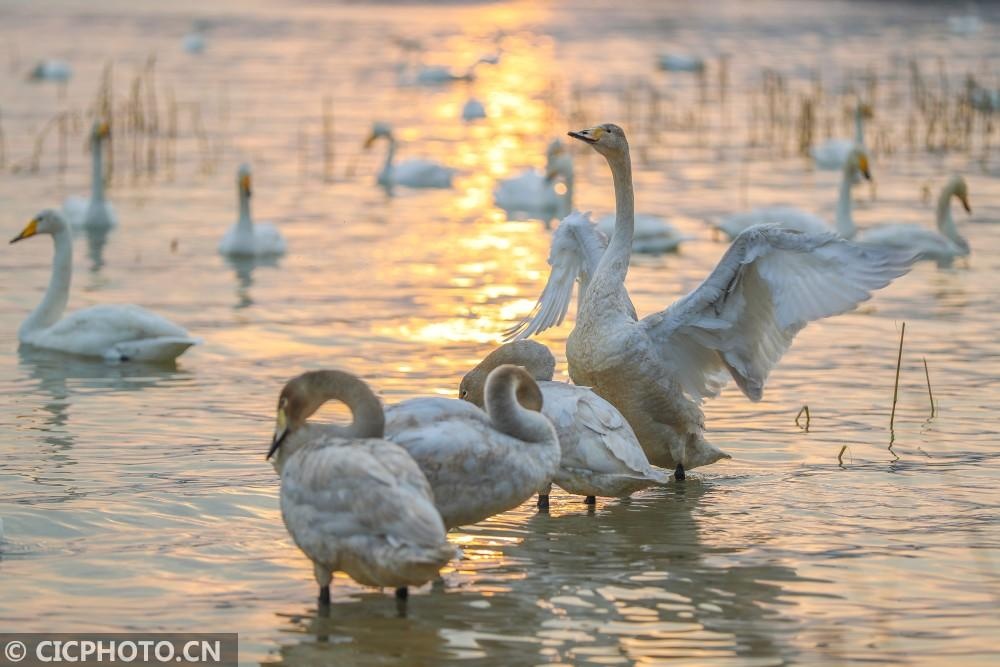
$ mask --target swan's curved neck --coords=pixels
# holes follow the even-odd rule
[[[72,275],[72,241],[71,234],[67,228],[63,227],[53,232],[54,256],[50,281],[42,301],[22,324],[19,330],[19,334],[22,339],[28,333],[44,329],[56,323],[62,315],[67,305]]]
[[[523,407],[518,399],[523,380],[515,375],[506,373],[498,378],[496,372],[487,383],[485,399],[486,409],[495,428],[504,433],[525,442],[546,442],[552,437],[552,425],[541,413]],[[536,386],[533,390],[538,391]]]
[[[613,306],[627,312],[628,297],[624,287],[629,266],[634,230],[634,194],[632,180],[630,157],[627,148],[622,153],[613,155],[607,158],[613,176],[616,204],[616,215],[614,231],[608,246],[599,262],[587,292],[588,296],[582,305],[585,306],[597,299],[603,299],[615,297],[611,303],[605,303],[601,307]]]
[[[954,194],[952,187],[945,187],[940,194],[938,200],[936,208],[936,223],[939,231],[945,236],[954,241],[958,242],[965,241],[959,233],[951,212],[951,199]]]
[[[855,113],[855,144],[861,147],[864,143],[864,138],[863,115],[862,109],[858,107]]]
[[[387,137],[388,148],[387,150],[383,167],[379,177],[379,181],[388,184],[391,180],[392,168],[397,145],[394,136],[390,134]]]
[[[92,168],[91,191],[91,200],[95,202],[104,202],[105,196],[103,166],[103,153],[104,141],[99,138],[95,138],[92,142]]]
[[[341,438],[383,438],[385,421],[383,408],[377,397],[364,382],[350,374],[337,371],[327,371],[322,374],[312,387],[314,401],[311,414],[328,400],[339,400],[348,406],[352,414],[352,422],[346,426],[330,425],[323,427]]]
[[[251,230],[253,226],[251,214],[250,199],[250,193],[246,191],[243,187],[238,187],[239,218],[237,224],[238,228],[242,230]]]
[[[487,375],[493,370],[505,364],[512,364],[524,367],[534,380],[545,381],[551,381],[554,375],[555,365],[555,358],[547,347],[535,341],[527,340],[520,340],[503,345],[485,357],[477,368],[481,368]]]
[[[838,198],[836,208],[836,216],[835,221],[838,234],[844,238],[850,239],[855,235],[856,229],[853,221],[851,193],[854,171],[849,160],[844,168],[839,190]]]

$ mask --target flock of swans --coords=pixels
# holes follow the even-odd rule
[[[782,207],[753,210],[717,222],[733,243],[701,285],[668,307],[640,318],[624,285],[632,252],[675,247],[681,237],[665,220],[635,215],[630,149],[623,129],[607,123],[568,134],[606,158],[615,190],[614,214],[603,225],[572,209],[573,163],[561,140],[549,145],[544,173],[530,171],[498,185],[496,199],[515,208],[541,206],[549,216],[566,216],[552,233],[549,277],[532,312],[507,332],[508,341],[461,378],[457,399],[421,397],[385,407],[364,381],[342,370],[311,371],[289,380],[279,395],[274,435],[267,455],[279,475],[282,518],[293,540],[313,563],[321,604],[329,604],[332,573],[342,571],[364,586],[393,587],[402,602],[409,587],[431,581],[456,554],[445,533],[511,509],[538,494],[538,508],[547,509],[552,484],[593,504],[597,497],[625,497],[644,488],[683,480],[689,470],[730,457],[706,439],[702,400],[717,395],[730,378],[751,401],[761,400],[766,380],[799,331],[811,321],[849,311],[923,259],[941,260],[970,252],[950,214],[952,197],[969,209],[966,183],[957,175],[944,187],[937,208],[939,234],[913,226],[887,226],[856,235],[851,213],[851,187],[861,177],[871,177],[860,135],[843,155],[835,229],[808,212]],[[51,279],[42,301],[19,328],[19,340],[27,345],[119,362],[172,360],[199,341],[180,326],[135,305],[98,305],[63,316],[71,286],[72,226],[105,229],[118,223],[103,188],[101,154],[109,127],[99,121],[92,129],[93,173],[91,199],[68,199],[62,212],[47,209],[36,216],[11,243],[50,234],[55,249]],[[219,243],[219,252],[230,257],[280,256],[287,247],[277,227],[251,218],[251,168],[243,164],[237,172],[238,218]],[[450,187],[452,170],[424,159],[395,164],[396,143],[389,125],[376,122],[365,146],[386,139],[389,151],[377,181],[384,186]],[[565,347],[572,384],[553,381],[555,358],[546,347],[528,338],[563,322],[576,287],[578,315]],[[310,416],[331,399],[345,403],[353,415],[349,426],[309,423]],[[552,186],[560,177],[567,185],[561,195]]]

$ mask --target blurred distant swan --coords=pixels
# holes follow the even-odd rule
[[[769,206],[756,208],[749,211],[726,216],[719,221],[713,224],[731,240],[747,229],[758,224],[775,223],[785,228],[807,233],[821,233],[829,230],[827,223],[820,217],[797,208],[786,206]],[[852,184],[858,180],[859,174],[870,181],[870,175],[867,156],[860,148],[852,148],[843,164],[843,173],[839,187],[835,221],[836,230],[840,236],[849,239],[853,237],[856,231],[853,219],[851,193]]]
[[[603,154],[611,167],[616,195],[616,226],[608,247],[590,279],[566,346],[570,375],[576,385],[588,386],[620,410],[634,430],[651,464],[675,468],[675,475],[682,480],[687,468],[708,464],[727,456],[705,440],[701,399],[718,394],[729,376],[751,400],[761,400],[766,377],[807,322],[849,310],[907,270],[912,257],[905,253],[855,245],[830,233],[807,234],[770,225],[751,228],[739,236],[701,286],[664,310],[638,321],[624,285],[630,259],[634,221],[633,191],[628,143],[621,128],[609,123],[569,134]]]
[[[29,78],[36,81],[51,81],[64,82],[69,80],[72,76],[72,70],[69,64],[64,61],[59,60],[47,59],[38,62],[29,74]]]
[[[683,242],[694,238],[681,232],[666,220],[658,216],[638,213],[635,217],[635,232],[633,240],[632,251],[637,253],[652,254],[658,254],[676,251]],[[613,233],[615,221],[614,213],[600,217],[597,223],[597,230],[609,237]]]
[[[37,347],[84,356],[99,357],[109,361],[171,361],[198,342],[181,327],[156,314],[134,305],[100,305],[82,309],[62,318],[68,300],[72,269],[72,237],[65,220],[55,210],[46,210],[35,217],[11,243],[40,234],[52,235],[55,248],[52,275],[43,300],[22,324],[18,332],[19,342]]]
[[[447,541],[445,527],[435,505],[430,485],[414,460],[400,447],[383,439],[384,419],[381,403],[364,382],[345,372],[331,370],[309,371],[289,381],[280,393],[275,434],[268,454],[281,478],[281,510],[284,523],[298,547],[313,563],[321,604],[329,604],[332,573],[341,570],[362,585],[396,588],[397,598],[405,599],[409,585],[420,585],[432,579],[457,553]],[[328,400],[341,400],[351,409],[353,421],[350,425],[310,424],[305,421]]]
[[[520,340],[505,344],[492,352],[463,377],[459,390],[459,397],[480,407],[484,406],[484,385],[489,373],[502,364],[513,364],[523,367],[537,381],[543,397],[542,412],[555,426],[561,450],[560,463],[552,481],[569,493],[586,496],[586,502],[592,504],[596,497],[624,497],[655,484],[666,484],[669,480],[669,474],[650,465],[632,429],[617,409],[588,388],[552,381],[556,361],[548,348],[534,341]],[[541,509],[548,506],[549,487],[540,491],[538,504]]]
[[[951,263],[954,258],[970,255],[970,247],[966,239],[959,234],[951,212],[951,200],[953,196],[960,201],[966,211],[971,213],[968,197],[967,184],[962,176],[954,175],[942,189],[937,202],[936,213],[937,232],[912,224],[897,224],[880,226],[864,230],[859,236],[859,241],[869,244],[903,250],[915,253],[920,260],[932,260],[943,266]]]
[[[468,121],[485,118],[486,117],[486,113],[484,105],[478,99],[470,98],[463,107],[462,114],[462,119]]]
[[[502,364],[493,370],[485,380],[485,411],[465,401],[442,398],[415,398],[389,407],[386,411],[386,438],[400,445],[410,453],[426,475],[433,489],[435,502],[447,528],[472,524],[516,507],[549,484],[559,465],[560,449],[555,429],[549,420],[539,412],[542,406],[542,394],[534,380],[523,368]]]
[[[70,196],[63,202],[63,214],[71,225],[89,228],[107,228],[117,225],[117,216],[110,202],[106,199],[105,192],[103,166],[103,154],[105,142],[110,135],[108,122],[98,121],[93,124],[90,136],[90,147],[92,158],[91,197]]]
[[[366,149],[370,148],[378,138],[385,138],[389,144],[384,165],[377,178],[379,184],[387,188],[398,185],[414,188],[451,188],[454,170],[427,159],[413,159],[397,164],[393,163],[397,146],[391,127],[388,123],[376,122],[364,145]]]
[[[228,229],[219,245],[219,252],[225,255],[248,257],[270,256],[283,254],[286,249],[286,243],[278,229],[272,223],[252,221],[250,199],[252,194],[251,170],[249,164],[243,164],[238,168],[237,177],[239,215],[237,223]]]
[[[561,140],[555,138],[546,149],[546,165],[544,173],[529,169],[514,177],[500,181],[494,191],[494,200],[497,206],[503,209],[509,214],[517,214],[521,213],[538,216],[546,220],[566,215],[572,208],[574,185],[574,171],[572,159]],[[564,179],[566,190],[562,196],[556,192],[554,185],[559,175]]]
[[[667,71],[675,71],[700,72],[704,70],[705,64],[704,60],[699,57],[686,54],[674,53],[665,53],[658,56],[658,65],[660,69]]]
[[[856,106],[854,115],[855,121],[855,135],[853,140],[844,138],[831,138],[812,148],[810,152],[814,159],[815,164],[818,168],[832,170],[842,168],[853,149],[859,149],[863,151],[865,147],[864,136],[864,117],[870,114],[870,109],[865,105],[859,102]]]

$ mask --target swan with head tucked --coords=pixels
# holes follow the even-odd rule
[[[109,123],[97,120],[92,127],[89,144],[92,157],[91,198],[73,195],[67,198],[63,204],[63,213],[70,225],[96,229],[105,229],[117,225],[117,217],[113,207],[106,197],[103,168],[103,153],[105,144],[110,136]]]
[[[410,399],[386,409],[386,438],[402,446],[417,462],[431,484],[435,502],[447,528],[472,524],[516,507],[549,484],[559,465],[561,448],[553,424],[540,411],[543,399],[538,386],[525,369],[511,365],[501,365],[493,370],[486,379],[484,399],[485,411],[465,401],[433,397]]]
[[[853,150],[858,149],[865,151],[864,130],[864,119],[871,116],[871,108],[858,101],[854,112],[855,127],[855,134],[854,139],[840,138],[831,138],[811,148],[810,152],[814,160],[815,166],[820,169],[834,170],[842,168]]]
[[[448,188],[452,186],[453,169],[425,159],[412,159],[396,164],[394,161],[397,144],[390,125],[383,122],[375,122],[371,132],[363,147],[368,150],[378,138],[385,138],[389,144],[384,165],[377,178],[378,184],[389,189],[397,185],[415,188]]]
[[[487,114],[484,105],[477,98],[469,98],[463,107],[462,114],[462,120],[469,121],[486,118]]]
[[[829,230],[827,223],[820,217],[797,208],[788,206],[767,206],[723,217],[718,222],[713,222],[714,226],[731,240],[750,227],[761,224],[776,224],[784,228],[807,233],[822,233]],[[835,218],[835,227],[838,234],[845,239],[853,238],[856,232],[853,216],[851,193],[852,186],[862,175],[867,181],[871,179],[866,152],[859,148],[851,148],[842,166],[842,176],[839,186]]]
[[[505,344],[492,352],[463,377],[459,390],[459,397],[480,407],[484,405],[485,380],[493,369],[504,364],[514,364],[522,367],[537,381],[543,397],[542,412],[556,428],[561,452],[560,464],[551,481],[569,493],[585,496],[587,504],[593,504],[596,496],[609,497],[625,497],[650,486],[669,482],[669,474],[650,465],[632,429],[618,410],[588,388],[552,381],[556,361],[548,348],[534,341],[520,340]],[[539,493],[538,506],[543,509],[548,507],[550,485]]]
[[[864,230],[857,239],[863,243],[915,253],[918,260],[932,260],[943,266],[947,266],[957,257],[964,257],[970,255],[970,247],[966,239],[959,234],[951,212],[951,202],[953,197],[959,200],[966,212],[971,213],[968,197],[968,187],[963,177],[955,174],[941,190],[936,207],[936,219],[937,231],[930,230],[914,224],[897,224],[880,226]]]
[[[313,563],[321,604],[329,604],[332,573],[341,570],[361,585],[396,588],[397,598],[406,599],[408,585],[420,585],[434,578],[457,553],[447,541],[445,526],[435,506],[431,487],[415,461],[402,448],[384,439],[384,416],[381,403],[365,383],[349,373],[332,370],[306,372],[286,383],[279,397],[275,433],[268,455],[282,480],[280,494],[282,518],[295,543]],[[307,419],[328,400],[341,400],[351,409],[353,422],[348,426],[307,423]]]
[[[266,222],[254,222],[251,215],[250,201],[252,194],[251,170],[249,164],[242,164],[237,171],[237,183],[239,214],[238,221],[227,230],[219,245],[219,252],[225,255],[245,257],[259,257],[285,254],[286,246],[285,241],[278,229],[273,224]]]
[[[172,360],[200,341],[191,337],[186,330],[162,317],[135,305],[99,305],[76,311],[62,318],[68,300],[72,271],[72,234],[63,217],[55,210],[45,210],[36,216],[11,243],[15,243],[43,233],[52,236],[55,249],[51,279],[42,301],[21,325],[17,334],[20,342],[40,348],[84,356],[104,358],[109,361],[142,361],[159,362]]]
[[[509,216],[520,214],[541,218],[547,222],[553,218],[565,216],[572,208],[574,181],[574,170],[572,158],[561,140],[556,138],[546,148],[546,162],[544,173],[528,168],[517,176],[499,181],[494,191],[494,201],[497,206],[505,210]],[[557,193],[554,186],[558,177],[563,177],[566,189],[562,195]]]
[[[636,214],[635,219],[635,231],[633,239],[632,252],[646,254],[660,254],[677,251],[682,243],[693,239],[690,235],[684,234],[662,217],[646,214]],[[609,214],[597,219],[597,229],[606,236],[610,237],[614,230],[615,214]]]
[[[685,470],[726,457],[705,439],[701,399],[718,394],[730,376],[750,400],[760,400],[767,376],[800,330],[810,321],[850,310],[876,290],[906,272],[913,258],[907,253],[859,246],[830,233],[807,234],[770,225],[754,227],[740,235],[700,286],[664,310],[637,320],[624,284],[630,261],[634,222],[634,200],[628,144],[623,129],[611,123],[569,133],[604,156],[612,171],[616,203],[616,228],[590,280],[566,345],[570,376],[576,385],[588,386],[620,410],[634,430],[653,466],[674,467],[682,480]]]

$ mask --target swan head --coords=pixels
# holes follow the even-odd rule
[[[34,217],[24,228],[19,235],[13,238],[10,242],[12,244],[25,239],[41,234],[48,234],[53,235],[60,231],[65,231],[67,228],[67,223],[60,213],[52,209],[46,209]]]
[[[388,122],[378,121],[373,124],[371,132],[364,144],[364,148],[370,148],[375,141],[381,137],[392,138],[392,127]]]
[[[470,402],[482,408],[485,400],[485,387],[488,376],[494,369],[505,364],[514,364],[525,369],[535,381],[552,381],[555,368],[555,358],[547,347],[533,340],[519,340],[502,345],[488,355],[462,378],[459,389],[459,399]]]
[[[589,144],[599,153],[606,157],[628,154],[628,145],[623,128],[611,123],[607,123],[582,130],[568,132],[569,136]]]
[[[252,193],[252,186],[251,169],[249,163],[242,163],[237,170],[237,182],[239,193],[243,196],[250,197]]]
[[[849,155],[844,167],[852,173],[859,173],[867,180],[871,180],[868,157],[864,150],[857,148],[853,148]]]
[[[91,140],[96,143],[108,138],[110,135],[110,124],[104,120],[98,120],[93,123],[91,134]]]
[[[968,199],[968,187],[964,178],[960,175],[953,175],[946,186],[946,191],[959,200],[967,213],[971,213],[971,208]]]
[[[490,372],[486,380],[484,401],[488,404],[495,404],[494,396],[501,396],[507,392],[514,391],[518,403],[524,408],[537,412],[541,411],[543,403],[543,396],[540,388],[529,372],[520,366],[509,364],[504,364],[497,367]]]

